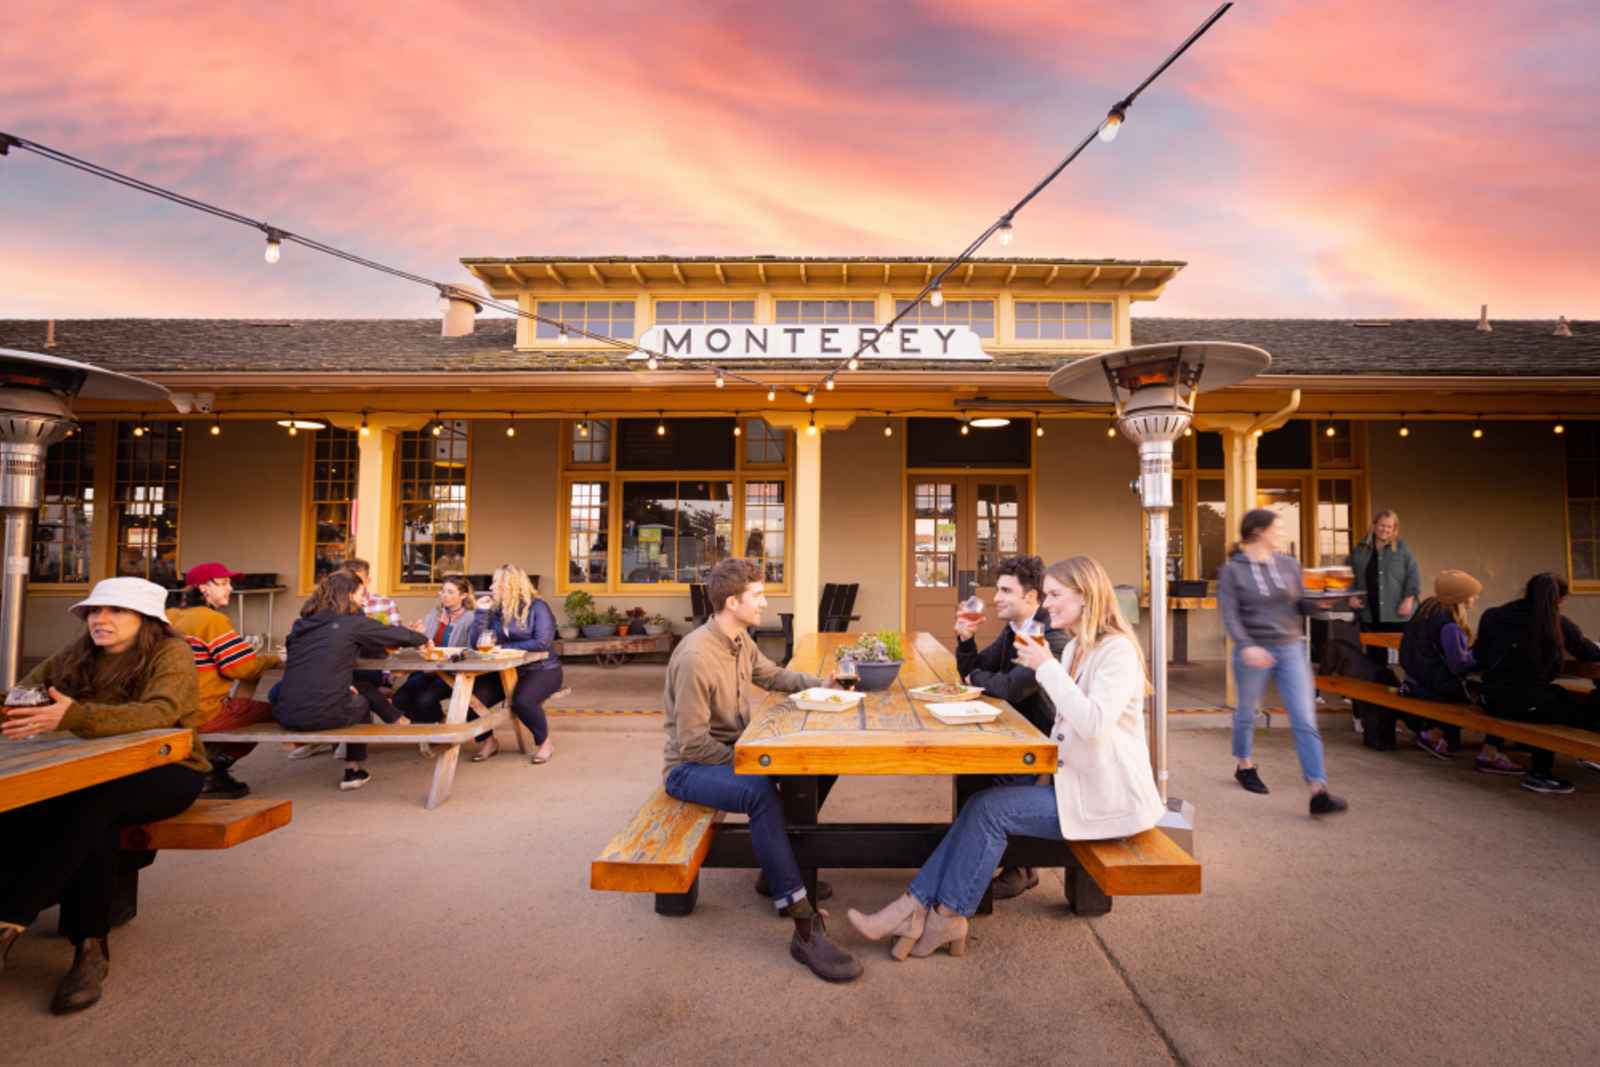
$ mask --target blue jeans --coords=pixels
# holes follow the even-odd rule
[[[681,763],[669,772],[665,784],[666,792],[675,799],[748,815],[752,845],[776,907],[782,909],[807,897],[804,882],[787,835],[781,799],[774,783],[767,777],[735,774],[731,765]]]
[[[1275,682],[1288,714],[1303,775],[1310,785],[1327,785],[1323,747],[1315,718],[1314,685],[1305,644],[1297,641],[1263,646],[1277,661],[1272,667],[1254,668],[1244,664],[1242,646],[1235,646],[1233,657],[1238,703],[1233,717],[1232,736],[1233,755],[1238,759],[1250,759],[1252,752],[1255,717],[1268,680]]]
[[[946,909],[967,916],[973,915],[987,890],[1011,834],[1062,841],[1054,787],[1049,785],[999,786],[979,792],[966,803],[937,848],[910,884],[908,892],[927,908],[942,904]]]

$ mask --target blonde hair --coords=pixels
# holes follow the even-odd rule
[[[502,618],[519,620],[525,617],[539,596],[527,574],[518,566],[504,563],[493,572],[491,588],[498,586],[499,592],[495,596],[496,605],[501,609]]]
[[[1469,644],[1474,640],[1474,632],[1468,617],[1468,605],[1466,600],[1447,605],[1436,597],[1429,597],[1418,606],[1416,613],[1418,617],[1429,617],[1440,611],[1446,612],[1451,622],[1461,629]]]
[[[1377,524],[1386,518],[1393,519],[1395,526],[1395,537],[1398,538],[1400,527],[1400,518],[1395,510],[1386,508],[1379,511],[1373,516],[1371,530],[1374,537]]]
[[[1085,654],[1097,647],[1106,635],[1121,635],[1129,641],[1138,657],[1141,674],[1148,680],[1148,672],[1138,639],[1122,612],[1109,576],[1102,566],[1092,557],[1081,554],[1053,564],[1046,570],[1046,578],[1052,578],[1066,588],[1078,591],[1084,599],[1083,610],[1077,625],[1075,654],[1069,672],[1075,674]]]

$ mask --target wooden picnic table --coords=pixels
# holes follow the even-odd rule
[[[85,739],[67,732],[53,732],[25,740],[0,738],[0,811],[10,810],[182,760],[192,752],[194,732],[186,729],[156,729],[103,738]]]
[[[1561,676],[1600,680],[1600,662],[1569,660],[1564,661],[1561,668]],[[1402,634],[1397,632],[1363,632],[1360,636],[1360,641],[1364,646],[1398,650],[1401,644]]]
[[[474,686],[481,674],[498,673],[508,705],[517,682],[517,669],[548,658],[548,652],[520,652],[516,657],[472,658],[457,660],[429,660],[417,650],[403,649],[388,656],[359,659],[357,669],[398,673],[431,672],[452,687],[444,723],[452,725],[466,722],[469,708],[487,718],[490,710],[472,695]],[[514,715],[510,717],[515,729],[520,753],[530,752],[531,738],[526,726]],[[443,768],[447,777],[453,774],[455,761],[459,758],[459,745],[455,745],[438,758],[450,762]]]
[[[929,633],[903,633],[904,662],[896,682],[886,690],[864,693],[864,701],[847,711],[810,712],[796,708],[785,694],[773,694],[757,712],[733,749],[735,773],[782,776],[780,790],[786,820],[809,894],[815,899],[817,869],[833,867],[919,867],[944,835],[950,821],[931,823],[818,824],[824,779],[839,775],[954,775],[953,813],[993,775],[1054,773],[1057,747],[1005,701],[984,697],[982,701],[1002,711],[992,723],[949,725],[936,720],[926,703],[912,699],[906,690],[935,682],[960,682],[954,656]],[[834,650],[854,642],[858,635],[822,632],[799,640],[789,668],[826,677],[832,670]],[[753,850],[742,827],[723,827],[712,844],[706,866],[754,866]],[[1065,845],[1040,841],[1043,852],[1060,853]],[[1078,899],[1086,901],[1092,891],[1074,879]],[[1055,866],[1063,862],[1058,858],[1028,865]],[[1026,843],[1013,845],[1013,850],[1027,850]]]

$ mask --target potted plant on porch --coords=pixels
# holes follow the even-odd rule
[[[670,629],[670,624],[666,616],[660,612],[649,617],[644,626],[645,633],[649,636],[658,636],[668,633]]]
[[[647,613],[644,608],[637,606],[626,612],[627,625],[626,634],[640,636],[647,634]]]
[[[587,591],[575,590],[568,594],[564,601],[564,611],[567,621],[566,625],[558,627],[558,636],[563,640],[574,640],[579,636],[580,628],[587,622],[594,622],[593,598]]]
[[[882,630],[864,635],[853,644],[839,648],[835,654],[836,661],[848,658],[854,661],[858,672],[860,689],[864,691],[877,691],[889,688],[896,679],[903,662],[903,650],[899,632]]]
[[[610,631],[603,636],[625,636],[628,631],[628,617],[613,605],[607,608],[600,616],[600,622]]]

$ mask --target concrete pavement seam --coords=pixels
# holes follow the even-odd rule
[[[1120,960],[1112,951],[1098,930],[1096,922],[1090,921],[1087,925],[1098,946],[1129,992],[1136,1004],[1164,1043],[1173,1061],[1181,1067],[1190,1067],[1188,1061],[1181,1053],[1172,1037],[1161,1023],[1132,980],[1130,975]]]

